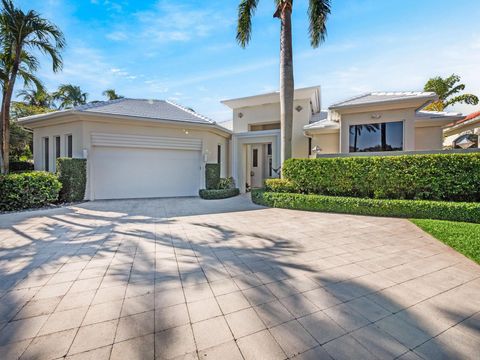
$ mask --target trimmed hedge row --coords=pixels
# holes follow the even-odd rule
[[[63,202],[76,202],[84,200],[86,185],[86,159],[66,158],[58,158],[56,164],[57,174],[58,178],[62,185],[62,188],[60,194],[60,200]]]
[[[480,201],[480,153],[470,153],[468,154],[442,154],[387,156],[356,157],[306,159],[290,159],[285,162],[282,169],[283,176],[292,182],[296,192],[325,195],[386,199],[443,200],[450,201]]]
[[[0,211],[12,211],[45,206],[58,200],[59,192],[62,185],[55,175],[47,172],[29,172],[4,175],[0,176]]]
[[[203,189],[199,190],[199,196],[203,199],[209,200],[216,199],[223,199],[232,197],[236,196],[240,193],[238,188],[231,188],[227,189]]]
[[[340,197],[329,196],[266,192],[262,190],[252,190],[252,201],[257,204],[272,207],[301,210],[341,213],[376,216],[411,218],[421,218],[480,223],[480,203],[413,200],[394,200]]]

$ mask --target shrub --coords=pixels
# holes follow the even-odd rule
[[[203,199],[209,200],[216,199],[223,199],[228,198],[239,195],[239,193],[240,193],[238,188],[231,188],[229,189],[203,189],[199,190],[199,196]]]
[[[339,196],[393,199],[411,199],[461,201],[480,201],[480,153],[468,154],[444,154],[356,157],[308,159],[290,159],[285,162],[282,170],[284,177],[292,182],[296,191],[304,193]]]
[[[222,189],[231,189],[235,187],[235,182],[232,176],[227,178],[220,178],[219,181],[217,185],[217,189],[221,190]]]
[[[205,167],[206,185],[206,189],[217,189],[220,179],[220,164],[216,164],[211,163],[213,164],[206,164]]]
[[[265,190],[268,191],[282,193],[293,193],[297,192],[295,187],[293,183],[290,181],[286,179],[266,179],[265,182]]]
[[[56,202],[58,198],[61,184],[55,175],[47,172],[29,172],[25,173],[21,173],[4,175],[0,176],[0,211],[10,211],[40,207]]]
[[[84,200],[86,184],[86,159],[58,158],[57,161],[57,172],[58,178],[62,185],[62,188],[60,194],[60,200],[63,202],[75,202]]]
[[[340,197],[317,195],[266,192],[262,190],[254,190],[252,193],[252,201],[257,204],[266,206],[291,209],[352,214],[363,215],[396,217],[413,218],[422,218],[457,221],[480,223],[480,203],[462,202],[429,201],[423,200],[394,200]]]
[[[32,162],[26,161],[11,161],[9,165],[9,170],[12,172],[18,172],[33,171],[34,169],[34,165]]]

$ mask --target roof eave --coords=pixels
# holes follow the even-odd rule
[[[426,100],[422,104],[418,109],[422,108],[426,106],[433,101],[435,101],[437,97],[433,95],[429,95],[427,96],[420,96],[408,98],[396,99],[392,99],[382,100],[364,103],[357,104],[343,105],[333,105],[328,108],[330,110],[340,111],[344,109],[366,108],[376,106],[388,105],[392,104],[410,102],[418,100]]]

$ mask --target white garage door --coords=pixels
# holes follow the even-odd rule
[[[92,177],[93,194],[95,199],[147,198],[156,197],[197,196],[200,184],[201,164],[200,151],[196,150],[165,149],[153,148],[139,148],[130,143],[128,147],[106,146],[94,146],[92,157],[93,168]]]

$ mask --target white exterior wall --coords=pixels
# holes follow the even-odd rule
[[[332,154],[339,153],[340,149],[339,145],[339,131],[334,133],[320,134],[312,134],[312,148],[318,145],[321,149],[320,154]],[[316,154],[311,154],[314,155]]]
[[[415,128],[415,150],[441,150],[443,147],[443,130],[439,125],[434,127],[419,127]]]
[[[69,134],[73,135],[73,158],[83,158],[85,149],[89,159],[94,149],[91,144],[91,133],[121,134],[166,137],[199,139],[202,141],[201,164],[202,184],[204,184],[204,163],[217,163],[217,145],[222,145],[221,177],[231,176],[229,165],[229,141],[226,134],[222,136],[212,130],[191,126],[187,123],[178,125],[153,123],[134,121],[128,121],[121,119],[107,119],[100,121],[94,118],[83,117],[83,119],[68,123],[38,127],[32,126],[34,139],[34,155],[35,169],[44,171],[43,152],[43,138],[48,136],[50,148],[50,164],[54,164],[54,136],[61,135],[61,156],[66,156],[65,136]],[[89,174],[93,170],[90,162],[87,169],[87,180],[86,199],[90,199],[91,184]],[[54,167],[50,166],[50,171],[55,171]]]
[[[236,133],[249,132],[249,125],[257,124],[280,123],[280,103],[272,103],[274,104],[269,104],[237,108],[233,110],[233,132]],[[308,156],[308,140],[303,133],[303,127],[308,124],[311,116],[310,102],[307,98],[303,100],[295,100],[294,105],[293,130],[292,133],[292,153],[293,157],[300,158]],[[294,109],[298,106],[302,106],[302,110],[299,112]],[[239,113],[242,113],[242,118],[239,117]]]

